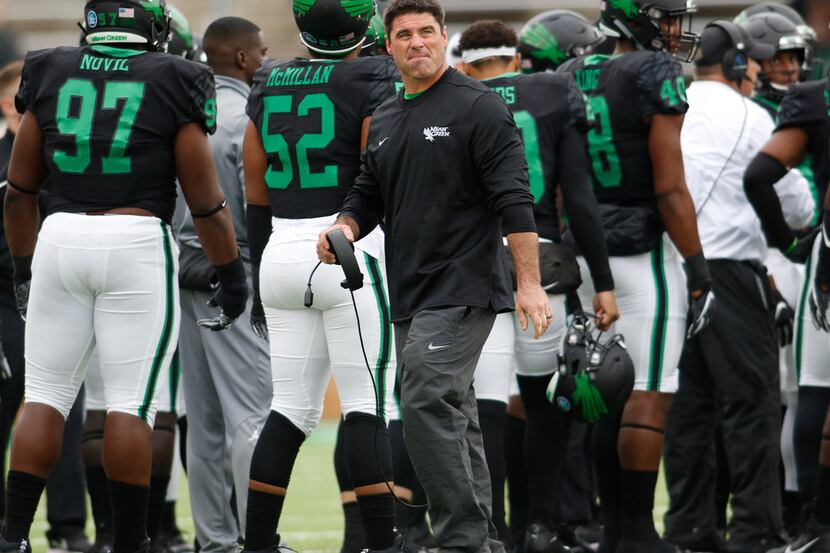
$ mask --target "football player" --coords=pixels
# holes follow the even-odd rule
[[[797,314],[795,309],[804,280],[804,266],[789,260],[775,248],[769,248],[765,264],[769,273],[774,279],[775,321],[779,336],[782,405],[785,409],[781,432],[781,447],[784,472],[782,501],[784,522],[789,532],[794,534],[801,516],[793,438],[798,396],[798,376],[801,362],[815,350],[826,357],[827,347],[820,331],[807,322],[809,314],[804,310]],[[768,60],[755,60],[760,64],[753,100],[764,109],[776,120],[780,103],[789,88],[801,79],[809,45],[794,23],[779,13],[772,11],[763,11],[741,20],[739,24],[756,43],[768,44],[777,50],[775,56]],[[784,209],[788,224],[795,229],[813,226],[819,217],[818,194],[810,160],[808,156],[799,166],[774,186]],[[797,333],[798,339],[794,348],[793,339]],[[795,191],[803,191],[799,198]]]
[[[710,277],[698,235],[694,206],[686,188],[679,136],[686,110],[685,83],[678,60],[687,62],[694,58],[700,36],[684,29],[696,7],[688,0],[608,0],[602,4],[600,29],[617,40],[614,56],[594,55],[566,62],[559,70],[574,74],[578,86],[588,95],[596,126],[586,135],[591,172],[606,234],[618,304],[624,316],[613,330],[624,335],[637,372],[634,390],[621,416],[602,420],[594,429],[594,454],[597,466],[597,480],[605,524],[599,552],[617,553],[670,551],[675,548],[658,537],[653,521],[654,493],[661,456],[666,416],[678,382],[677,368],[685,335],[694,336],[706,327],[713,302]],[[596,289],[587,281],[579,288],[583,304],[589,304]],[[685,260],[686,279],[680,265]]]
[[[565,551],[554,532],[556,502],[566,446],[565,413],[546,399],[546,387],[557,368],[556,355],[566,323],[562,282],[564,275],[555,272],[554,262],[561,262],[565,247],[561,245],[560,222],[556,203],[557,189],[560,185],[572,231],[589,264],[597,293],[592,301],[599,326],[606,330],[619,316],[613,292],[613,282],[597,202],[590,187],[589,162],[584,147],[584,133],[588,128],[586,100],[570,75],[543,72],[574,55],[578,46],[561,33],[554,35],[550,29],[568,28],[575,35],[585,34],[585,50],[602,40],[589,23],[573,12],[550,12],[531,20],[522,32],[522,47],[539,71],[531,76],[519,73],[522,61],[517,34],[502,21],[480,21],[465,29],[460,41],[464,72],[500,93],[512,111],[523,138],[528,165],[531,191],[534,196],[543,284],[548,288],[552,312],[562,314],[554,319],[555,328],[537,341],[521,330],[514,314],[499,315],[481,356],[475,376],[480,419],[493,491],[493,518],[502,540],[510,539],[504,520],[504,462],[496,457],[504,448],[487,446],[490,441],[501,447],[501,436],[495,431],[503,430],[512,369],[512,355],[515,346],[517,379],[527,415],[525,458],[527,462],[530,497],[529,525],[523,545],[526,553]],[[572,282],[574,292],[579,282]]]
[[[221,288],[214,298],[221,315],[204,323],[214,329],[225,329],[242,313],[247,295],[244,268],[236,247],[234,232],[218,184],[206,134],[215,128],[215,105],[212,73],[202,66],[161,53],[169,33],[170,18],[164,0],[90,0],[83,9],[87,46],[29,52],[16,102],[19,111],[24,113],[9,169],[5,224],[15,267],[15,286],[19,311],[26,320],[26,401],[15,437],[8,480],[8,505],[0,550],[27,550],[29,531],[41,492],[59,451],[63,422],[80,388],[92,347],[98,347],[107,403],[103,459],[112,497],[115,552],[148,551],[147,522],[156,383],[166,377],[178,336],[177,264],[169,227],[176,196],[174,178],[178,176],[211,262],[216,266]],[[37,192],[46,178],[51,182],[49,214],[38,236]]]
[[[270,413],[257,443],[251,465],[245,545],[247,551],[270,550],[275,544],[276,530],[297,451],[319,421],[325,389],[332,371],[337,384],[344,416],[344,440],[347,468],[359,507],[368,548],[382,550],[394,546],[394,500],[387,483],[391,478],[390,448],[385,419],[386,398],[394,383],[394,356],[379,232],[355,244],[360,269],[368,278],[367,285],[354,293],[354,301],[340,285],[343,275],[340,267],[316,266],[315,245],[317,235],[332,224],[357,174],[372,112],[385,99],[394,94],[395,65],[387,56],[358,58],[374,9],[373,0],[361,0],[345,6],[335,0],[319,0],[315,3],[294,0],[293,11],[302,42],[313,58],[266,64],[257,75],[248,106],[249,121],[244,150],[248,211],[248,232],[254,276],[255,301],[262,315],[252,315],[252,325],[269,338],[274,391]],[[303,301],[314,271],[314,295]],[[359,314],[362,340],[355,322],[355,308]],[[363,344],[371,371],[365,366]]]
[[[826,196],[826,184],[830,178],[830,84],[824,79],[794,85],[785,95],[778,113],[778,125],[774,134],[748,168],[744,180],[746,193],[761,221],[769,244],[794,257],[806,258],[806,277],[799,300],[799,319],[809,305],[814,323],[823,330],[830,330],[827,324],[827,307],[830,294],[830,274],[826,244],[830,222],[830,205]],[[787,547],[787,551],[830,551],[830,403],[830,378],[826,367],[828,354],[826,340],[818,336],[811,341],[818,347],[808,346],[802,335],[804,324],[797,325],[795,340],[797,366],[800,370],[797,409],[794,436],[799,488],[802,498],[812,504],[799,537]],[[799,239],[787,224],[773,186],[792,168],[797,166],[810,155],[820,196],[824,200],[823,223],[825,237],[810,235]]]
[[[103,441],[107,405],[105,388],[97,351],[92,351],[85,380],[85,417],[81,444],[86,472],[86,482],[96,531],[94,551],[104,553],[112,549],[112,511],[102,457]],[[151,474],[151,490],[148,508],[148,535],[155,546],[157,539],[171,471],[176,430],[177,404],[181,404],[179,383],[180,371],[177,353],[172,360],[169,377],[159,381],[156,387],[157,410],[153,430],[153,464]],[[170,40],[167,44],[167,52],[184,58],[186,50],[192,42],[189,24],[184,15],[172,5],[167,5],[170,15]],[[86,44],[86,34],[81,38],[82,44]]]

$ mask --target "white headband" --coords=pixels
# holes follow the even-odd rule
[[[462,53],[462,61],[467,64],[469,64],[490,57],[512,57],[517,55],[517,47],[501,46],[503,47],[497,47],[474,49],[464,50]]]

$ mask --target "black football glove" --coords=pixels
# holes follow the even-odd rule
[[[794,324],[795,312],[786,300],[777,289],[773,289],[773,294],[775,302],[774,313],[774,320],[778,336],[779,347],[783,348],[792,343],[794,334]]]
[[[788,259],[794,263],[800,264],[804,264],[811,253],[816,237],[821,231],[821,227],[816,227],[815,229],[805,236],[794,241],[793,244],[784,254]]]
[[[31,284],[31,280],[27,280],[15,285],[15,298],[17,310],[22,320],[25,322],[27,317],[27,309]]]
[[[711,280],[703,252],[685,259],[684,268],[687,278],[687,288],[689,292],[689,306],[687,340],[695,337],[707,327],[710,322],[712,313],[716,305],[715,296],[711,289]],[[692,296],[695,291],[701,293],[696,297]]]
[[[198,324],[213,331],[220,331],[228,329],[240,315],[245,311],[248,295],[247,279],[244,265],[240,256],[237,259],[225,265],[216,267],[216,271],[219,281],[219,289],[207,304],[211,307],[220,307],[220,314],[216,318],[198,320]]]
[[[15,256],[12,258],[14,270],[14,287],[16,306],[18,312],[22,320],[26,322],[27,313],[27,309],[32,276],[31,267],[33,256]]]
[[[256,336],[267,341],[269,338],[266,318],[259,291],[259,267],[255,265],[252,269],[253,293],[253,300],[250,319],[251,326]]]

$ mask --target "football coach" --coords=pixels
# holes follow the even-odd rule
[[[428,496],[431,522],[441,550],[462,552],[504,551],[490,524],[490,482],[485,461],[473,387],[474,370],[497,313],[515,309],[508,258],[501,239],[505,234],[516,268],[517,288],[515,303],[523,328],[532,323],[537,339],[547,330],[552,318],[549,302],[540,284],[537,237],[523,145],[509,110],[499,94],[447,66],[445,54],[447,39],[443,9],[438,0],[391,0],[384,14],[388,49],[400,71],[405,88],[374,111],[359,177],[347,194],[337,223],[319,236],[318,255],[323,262],[334,263],[325,234],[337,227],[352,241],[368,234],[380,221],[384,223],[391,312],[395,330],[405,441],[418,477]]]

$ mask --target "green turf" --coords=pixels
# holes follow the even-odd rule
[[[301,552],[318,551],[333,552],[339,550],[343,527],[338,490],[332,464],[333,451],[337,427],[335,423],[324,422],[303,446],[296,463],[282,518],[280,531],[291,547]],[[179,500],[177,505],[178,525],[190,539],[194,535],[186,482],[184,477],[181,482]],[[47,528],[44,500],[41,504],[31,534],[34,553],[46,552],[47,546],[44,534]],[[662,530],[662,517],[668,502],[662,478],[658,486],[655,512],[658,530]],[[88,524],[88,536],[93,537],[91,520]]]

